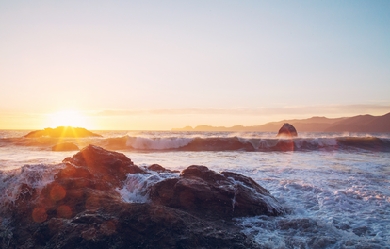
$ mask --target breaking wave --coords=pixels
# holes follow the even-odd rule
[[[360,149],[372,151],[390,152],[390,139],[371,137],[350,137],[328,138],[307,138],[285,139],[279,139],[263,138],[259,139],[253,138],[250,139],[246,138],[234,137],[184,138],[175,137],[171,138],[158,138],[130,137],[126,136],[124,137],[105,140],[101,145],[110,149],[133,150],[158,151],[248,151],[260,151],[264,152],[275,151],[305,151],[328,150],[353,150]]]
[[[0,138],[0,147],[11,146],[19,146],[34,147],[39,150],[51,150],[53,146],[60,142],[70,142],[76,144],[79,148],[92,144],[113,150],[136,151],[258,151],[262,152],[281,151],[310,151],[323,150],[327,151],[342,150],[362,150],[386,152],[390,152],[390,138],[387,136],[357,136],[353,137],[347,136],[321,136],[321,133],[317,136],[303,137],[291,139],[281,139],[254,133],[249,134],[225,133],[204,134],[166,133],[163,132],[154,134],[142,133],[114,137],[73,139],[43,138],[11,138],[7,137]]]
[[[48,184],[54,181],[54,176],[60,169],[64,167],[64,164],[51,165],[47,164],[39,164],[35,165],[26,165],[16,170],[5,172],[0,171],[0,213],[6,209],[12,207],[18,200],[22,200],[28,196],[32,196],[33,192],[38,192]]]

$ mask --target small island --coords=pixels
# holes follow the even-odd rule
[[[75,138],[96,137],[103,137],[100,135],[92,132],[84,128],[79,127],[65,126],[59,126],[55,128],[44,128],[43,130],[39,130],[33,131],[24,136],[24,138],[36,138],[43,137],[60,138],[58,137]]]

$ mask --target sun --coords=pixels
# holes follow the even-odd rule
[[[73,110],[63,110],[54,113],[48,114],[48,123],[49,127],[66,126],[80,127],[84,127],[88,126],[87,118],[81,112]]]

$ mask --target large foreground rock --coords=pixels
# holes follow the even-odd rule
[[[0,215],[12,232],[3,237],[3,248],[178,248],[257,248],[256,244],[236,227],[232,221],[232,217],[259,215],[278,215],[283,211],[278,203],[268,192],[249,177],[229,172],[216,173],[203,166],[190,166],[179,175],[168,171],[159,166],[150,167],[154,172],[139,167],[123,154],[105,150],[91,144],[72,157],[64,159],[64,164],[54,176],[54,181],[46,185],[40,190],[26,184],[22,185],[15,202],[10,204],[6,210],[0,210]],[[156,183],[143,192],[150,192],[150,201],[143,203],[125,203],[118,190],[123,188],[123,182],[134,174],[145,176],[153,174],[171,174],[171,178]]]

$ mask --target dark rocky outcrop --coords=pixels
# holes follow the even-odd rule
[[[5,210],[0,210],[0,217],[11,221],[12,233],[4,248],[156,248],[156,244],[161,248],[258,248],[251,239],[242,233],[230,218],[255,215],[278,215],[283,211],[278,203],[268,192],[249,177],[229,172],[216,173],[203,166],[190,166],[179,175],[174,175],[151,186],[150,193],[150,201],[146,203],[127,203],[123,201],[118,189],[122,189],[124,180],[132,174],[148,174],[147,171],[137,166],[128,158],[120,153],[105,150],[97,146],[89,145],[70,158],[64,159],[64,163],[54,176],[54,181],[46,185],[40,190],[26,184],[23,185],[15,202]],[[159,165],[152,165],[149,170],[166,173],[170,172]]]
[[[287,123],[285,123],[279,130],[278,134],[277,135],[278,138],[285,138],[278,141],[275,146],[271,147],[271,150],[276,151],[294,151],[296,148],[295,143],[293,139],[294,138],[298,136],[298,134],[294,126]]]
[[[79,150],[79,147],[73,143],[69,142],[62,142],[64,143],[59,143],[55,145],[52,147],[52,151],[74,151]]]
[[[88,137],[101,137],[101,135],[93,133],[86,129],[85,128],[68,126],[59,126],[55,128],[46,128],[42,130],[33,131],[25,135],[24,138],[28,138],[49,137],[56,138],[65,137],[77,138]]]
[[[152,201],[157,204],[184,210],[202,218],[213,219],[228,219],[233,217],[263,215],[275,215],[280,214],[281,209],[276,200],[270,195],[268,191],[259,185],[250,178],[242,175],[226,172],[220,174],[210,170],[204,166],[198,166],[192,165],[182,172],[179,178],[172,178],[159,182],[153,186],[150,196]]]
[[[285,137],[290,138],[299,136],[294,126],[287,123],[285,123],[280,129],[277,135],[277,137]]]
[[[71,158],[65,158],[63,162],[82,167],[87,169],[95,177],[103,179],[109,184],[116,187],[120,187],[123,180],[125,180],[127,174],[146,173],[142,169],[135,165],[131,160],[121,153],[106,150],[100,147],[92,145],[89,145]]]
[[[236,227],[231,224],[205,221],[180,210],[148,204],[138,204],[118,203],[107,199],[99,210],[80,213],[72,219],[53,218],[46,222],[35,226],[30,239],[23,245],[35,245],[31,248],[73,248],[77,249],[90,248],[169,248],[233,248],[242,249],[259,247],[246,236]]]
[[[158,164],[153,164],[147,167],[147,169],[151,171],[153,171],[159,173],[180,173],[180,171],[175,171],[169,170],[165,168]]]

